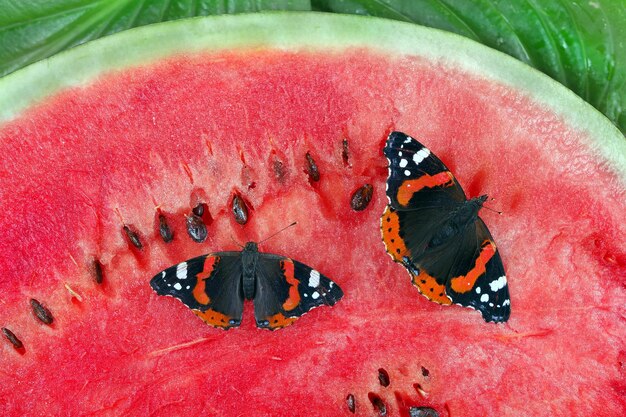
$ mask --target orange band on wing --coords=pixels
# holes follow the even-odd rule
[[[289,294],[287,299],[282,306],[285,311],[290,311],[297,307],[300,303],[301,298],[298,290],[299,280],[295,278],[294,271],[294,266],[293,262],[289,261],[281,261],[281,267],[284,273],[285,277],[287,281],[290,286],[289,290]]]
[[[453,184],[454,177],[450,171],[444,171],[432,176],[427,174],[424,175],[416,179],[404,181],[398,189],[396,198],[401,206],[407,206],[412,198],[413,194],[424,188],[432,188],[438,186],[449,186]]]
[[[445,285],[440,284],[431,276],[422,270],[417,276],[413,275],[413,283],[420,291],[420,292],[430,300],[441,304],[448,305],[452,303],[450,298],[447,295]]]
[[[391,211],[389,206],[387,206],[381,218],[381,228],[383,241],[387,251],[396,262],[402,262],[402,258],[405,256],[410,256],[409,252],[404,243],[404,240],[399,236],[400,229],[399,218],[397,212]]]
[[[485,240],[482,245],[479,255],[473,268],[465,275],[453,278],[451,281],[451,288],[458,293],[465,293],[473,288],[477,279],[486,272],[486,263],[495,255],[496,249],[495,244],[489,240]]]
[[[278,313],[274,315],[267,318],[269,325],[268,327],[272,329],[282,328],[291,325],[299,317],[285,317],[282,313]]]
[[[194,297],[197,302],[203,305],[207,305],[210,303],[210,299],[206,293],[205,289],[206,285],[205,280],[209,278],[214,268],[215,262],[220,258],[212,256],[207,256],[205,260],[203,268],[201,272],[196,275],[196,284],[192,292]]]
[[[233,326],[230,323],[231,317],[213,310],[209,309],[203,312],[198,310],[192,310],[197,316],[207,323],[213,326],[223,328],[225,329]]]

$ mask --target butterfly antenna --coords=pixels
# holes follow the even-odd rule
[[[297,224],[297,222],[295,221],[283,228],[266,238],[259,242],[259,244],[264,242],[270,239],[278,234],[291,227]]]
[[[230,237],[232,242],[234,243],[241,248],[244,249],[244,246],[242,245],[234,239],[235,238],[231,235]]]
[[[504,214],[503,213],[502,211],[499,211],[492,208],[488,206],[484,205],[482,207],[488,210],[496,213],[500,215]],[[493,199],[492,200],[493,202]]]

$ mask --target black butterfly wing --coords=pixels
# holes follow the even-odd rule
[[[408,270],[422,256],[433,236],[442,229],[456,208],[466,201],[465,194],[454,177],[443,163],[429,150],[415,139],[401,132],[392,132],[388,137],[384,151],[389,163],[389,175],[387,181],[387,195],[390,202],[381,218],[381,231],[386,250],[395,261],[403,264]]]
[[[466,240],[474,237],[476,249],[474,254],[469,260],[469,266],[466,259],[459,259],[446,283],[447,292],[454,303],[473,308],[481,312],[485,321],[504,322],[510,318],[510,300],[508,284],[502,260],[496,245],[489,231],[483,221],[479,217],[475,225],[476,229],[473,233],[468,230]]]
[[[465,201],[466,197],[462,189],[453,175],[441,160],[422,144],[415,139],[401,132],[392,132],[387,139],[383,152],[389,163],[389,169],[386,193],[391,207],[398,211],[445,207]]]
[[[242,318],[243,308],[241,252],[219,252],[194,258],[168,268],[153,277],[150,283],[153,289],[160,295],[172,296],[178,299],[209,325],[220,328],[227,329],[239,326]]]
[[[260,253],[256,269],[256,291],[254,299],[255,317],[258,327],[273,330],[285,327],[291,324],[299,317],[314,308],[323,305],[332,306],[343,297],[343,292],[337,284],[322,274],[306,265],[288,258],[277,255]]]

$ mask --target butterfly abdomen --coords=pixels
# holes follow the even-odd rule
[[[242,285],[244,298],[251,301],[255,296],[256,291],[255,284],[257,265],[259,256],[258,249],[258,245],[254,242],[247,242],[241,255],[242,267]]]

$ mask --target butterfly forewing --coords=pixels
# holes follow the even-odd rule
[[[155,276],[151,281],[152,288],[160,295],[168,295],[177,298],[193,311],[197,315],[210,325],[226,329],[240,325],[243,310],[242,276],[240,252],[219,252],[191,259],[168,268]]]
[[[389,172],[386,191],[391,207],[397,210],[415,210],[423,208],[443,208],[466,200],[464,192],[452,174],[439,158],[434,155],[430,150],[413,138],[401,132],[391,132],[384,148],[384,153],[389,162]]]

